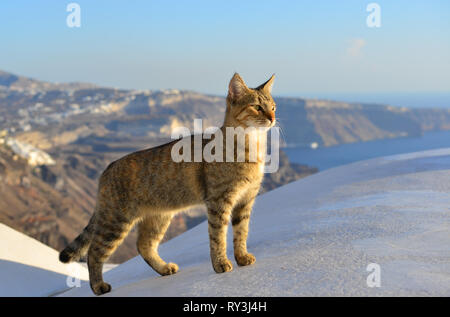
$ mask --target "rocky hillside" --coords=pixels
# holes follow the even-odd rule
[[[193,118],[203,118],[205,126],[212,125],[219,126],[222,122],[225,101],[223,97],[206,95],[190,91],[169,90],[163,91],[114,89],[79,83],[54,84],[30,79],[0,71],[0,127],[40,148],[47,148],[79,141],[86,142],[96,141],[99,146],[114,140],[118,147],[121,142],[119,136],[127,145],[131,136],[136,144],[144,146],[153,139],[163,137],[168,138],[173,127],[181,125],[192,128]],[[410,109],[384,105],[364,104],[297,98],[275,98],[278,105],[277,115],[287,143],[301,145],[308,145],[314,142],[325,146],[376,139],[417,135],[429,130],[450,129],[450,109]]]
[[[111,151],[129,146],[132,137],[132,146],[145,147],[150,143],[169,139],[172,128],[182,125],[192,128],[194,118],[204,118],[204,126],[220,126],[223,118],[225,101],[224,97],[207,95],[189,91],[170,90],[162,91],[143,91],[114,89],[85,84],[57,84],[47,83],[6,73],[0,71],[0,130],[5,129],[19,139],[27,142],[41,149],[50,149],[56,146],[76,143],[91,144],[94,148]],[[386,138],[421,135],[424,131],[450,129],[450,109],[416,109],[402,108],[386,105],[365,104],[296,98],[275,98],[278,106],[277,116],[287,144],[308,145],[314,142],[324,146]]]
[[[85,83],[52,83],[33,79],[22,76],[17,75],[0,70],[0,87],[6,88],[12,91],[16,91],[24,93],[35,93],[39,91],[50,90],[62,90],[69,89],[76,90],[74,89],[92,88],[96,87],[96,85]]]

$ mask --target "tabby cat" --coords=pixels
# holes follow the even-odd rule
[[[260,146],[258,160],[252,162],[246,154],[244,162],[207,162],[203,160],[199,162],[175,162],[171,157],[171,149],[178,139],[164,145],[132,153],[110,164],[100,176],[95,211],[84,231],[60,253],[59,260],[65,263],[78,260],[87,254],[90,285],[95,294],[100,295],[111,291],[111,286],[103,281],[102,272],[103,264],[115,250],[136,223],[138,230],[137,248],[140,254],[155,271],[162,275],[169,275],[178,272],[178,266],[174,263],[166,263],[158,254],[158,247],[175,213],[203,203],[207,208],[208,227],[210,246],[210,254],[213,268],[218,274],[232,270],[232,264],[226,254],[226,235],[228,223],[231,215],[233,231],[234,256],[238,265],[243,266],[255,263],[255,257],[247,251],[247,238],[250,214],[263,177],[265,147]],[[227,106],[223,125],[220,129],[225,133],[226,127],[251,127],[268,129],[275,124],[275,103],[271,96],[271,92],[274,76],[257,88],[248,88],[237,72],[230,81],[226,102]],[[256,136],[248,134],[247,138],[258,137],[265,141],[266,131]],[[195,136],[187,136],[192,144]],[[227,141],[224,138],[224,153]],[[246,138],[245,147],[249,144]]]

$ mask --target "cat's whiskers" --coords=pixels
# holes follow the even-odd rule
[[[284,131],[281,125],[280,124],[280,119],[277,118],[275,122],[275,123],[274,127],[278,128],[281,133],[282,140],[282,144],[285,145],[287,144]]]

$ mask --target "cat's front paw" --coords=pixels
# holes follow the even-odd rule
[[[111,285],[107,283],[103,282],[99,282],[94,285],[91,284],[91,288],[95,295],[102,295],[111,291]]]
[[[247,266],[252,264],[255,263],[256,259],[254,255],[250,253],[245,253],[247,254],[239,255],[235,255],[235,257],[236,261],[239,266]]]
[[[222,260],[213,261],[213,267],[216,273],[222,273],[226,272],[231,271],[233,267],[231,261],[230,261],[227,259],[220,259]]]

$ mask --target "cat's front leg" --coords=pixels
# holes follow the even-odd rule
[[[226,250],[226,236],[228,224],[230,216],[230,212],[222,209],[208,208],[208,228],[210,244],[210,252],[212,264],[214,269],[216,273],[220,273],[227,272],[232,270],[232,265],[230,261],[227,257]]]
[[[234,255],[237,263],[241,266],[245,266],[253,264],[256,260],[253,254],[247,252],[247,241],[249,225],[250,217],[254,200],[254,198],[246,202],[238,205],[233,209],[232,214],[233,239],[234,249]]]

